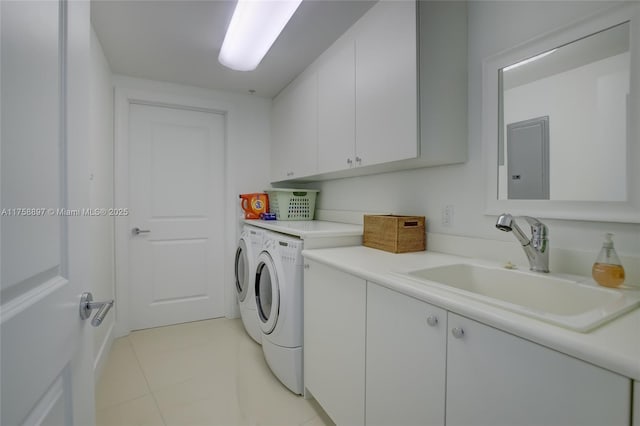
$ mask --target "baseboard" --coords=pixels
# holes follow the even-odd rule
[[[113,342],[115,338],[114,334],[115,322],[111,322],[109,326],[108,330],[102,343],[99,350],[94,359],[94,377],[95,383],[98,383],[104,369],[105,364],[111,349]]]
[[[235,319],[240,318],[240,312],[238,307],[234,308],[236,309],[230,309],[226,312],[224,317],[227,319]]]

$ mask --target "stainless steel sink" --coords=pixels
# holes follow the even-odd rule
[[[640,305],[640,294],[624,293],[620,291],[592,286],[568,279],[545,274],[486,267],[469,264],[455,264],[446,266],[421,269],[398,274],[412,280],[435,286],[522,314],[539,319],[577,331],[586,332]]]

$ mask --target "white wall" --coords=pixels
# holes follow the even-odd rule
[[[201,99],[221,104],[227,112],[226,167],[226,197],[220,200],[219,218],[226,218],[226,225],[224,271],[219,272],[224,274],[225,292],[225,312],[227,317],[237,317],[239,313],[236,300],[233,266],[237,240],[239,236],[241,212],[238,195],[239,193],[259,192],[269,187],[270,165],[270,139],[271,129],[270,118],[271,100],[253,95],[246,95],[128,77],[116,75],[112,78],[116,87],[179,97]]]
[[[90,208],[108,208],[113,206],[113,98],[112,75],[101,45],[92,27],[90,45],[91,54],[90,83],[90,139],[89,144],[90,196]],[[114,221],[111,216],[90,217],[90,278],[94,300],[100,301],[114,298]],[[105,319],[101,326],[94,329],[94,372],[99,376],[104,359],[108,353],[113,336],[112,331],[115,318],[115,310],[112,310]]]
[[[336,180],[313,184],[319,190],[318,209],[387,212],[424,215],[428,218],[428,232],[515,242],[514,236],[495,229],[496,216],[484,216],[485,188],[482,158],[482,71],[483,59],[531,39],[541,33],[550,31],[600,9],[611,3],[585,2],[499,2],[470,1],[468,11],[469,119],[468,162],[464,164],[429,168]],[[554,248],[588,251],[587,255],[595,259],[605,232],[613,232],[618,253],[640,257],[640,225],[630,224],[554,220],[543,220],[550,228],[551,259],[553,264]],[[441,224],[442,210],[447,204],[454,207],[453,224],[448,228]],[[581,266],[576,272],[590,276],[590,270]]]
[[[504,127],[512,123],[549,115],[550,158],[549,162],[550,200],[605,201],[626,201],[627,107],[627,96],[629,92],[629,52],[601,60],[504,91]],[[500,181],[502,193],[506,192],[507,176],[506,172],[499,174],[505,179]],[[506,168],[508,156],[505,151],[505,164]]]

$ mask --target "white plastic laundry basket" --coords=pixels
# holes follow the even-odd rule
[[[319,190],[303,189],[283,189],[276,188],[265,190],[269,197],[269,205],[271,213],[275,213],[278,220],[313,220],[314,215],[316,196]]]

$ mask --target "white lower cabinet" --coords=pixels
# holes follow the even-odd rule
[[[304,352],[305,386],[338,425],[364,425],[533,426],[638,426],[639,413],[632,419],[632,381],[628,378],[405,295],[313,261],[308,261],[304,279]],[[638,387],[636,383],[635,411],[639,411]]]
[[[449,312],[448,323],[446,406],[446,425],[451,426],[528,426],[532,425],[567,426],[610,426],[630,424],[630,380],[624,377],[528,341]]]
[[[365,329],[366,307],[366,284],[364,280],[312,261],[307,261],[305,265],[304,280],[304,375],[305,387],[319,403],[337,425],[353,426],[364,425],[365,383]]]
[[[445,410],[445,383],[447,314],[445,310],[406,296],[373,283],[367,283],[366,403],[366,424],[384,426],[443,425]]]

